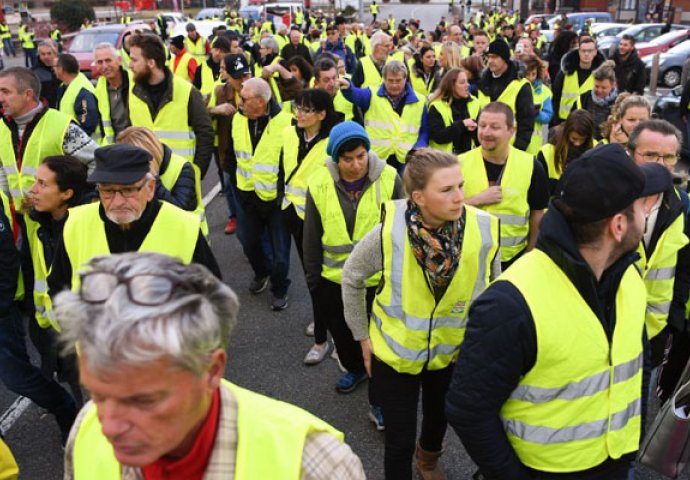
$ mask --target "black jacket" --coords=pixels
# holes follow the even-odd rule
[[[551,125],[556,125],[562,122],[558,114],[561,100],[565,76],[577,72],[578,76],[578,81],[580,85],[587,79],[589,75],[605,61],[604,55],[599,51],[593,60],[591,68],[587,69],[580,69],[579,53],[578,49],[573,49],[563,56],[561,63],[561,68],[553,81],[552,91],[553,93],[553,107],[554,113]]]
[[[289,60],[294,57],[297,56],[301,57],[311,65],[313,62],[310,49],[305,45],[301,43],[295,46],[290,42],[284,46],[281,51],[281,57],[286,60]]]
[[[148,203],[140,219],[133,222],[128,230],[124,230],[106,217],[103,207],[99,208],[100,217],[104,224],[106,236],[110,253],[114,254],[137,251],[146,237],[160,209],[161,202],[153,201]],[[53,297],[62,290],[71,288],[72,276],[72,266],[64,245],[64,241],[61,237],[56,248],[51,271],[48,277],[49,296]],[[209,269],[216,277],[221,278],[221,273],[215,257],[201,231],[200,230],[191,262],[203,265]],[[170,232],[172,236],[175,232]]]
[[[683,119],[687,119],[690,112],[688,110],[690,103],[690,77],[683,87],[679,107],[679,114]]]
[[[429,139],[437,143],[442,144],[452,143],[452,149],[453,153],[458,154],[469,151],[472,147],[472,140],[477,141],[477,130],[471,131],[467,130],[463,122],[466,119],[470,118],[467,105],[467,99],[453,99],[451,103],[451,107],[453,122],[450,126],[446,126],[444,121],[438,110],[431,104],[428,111],[428,123]]]
[[[61,82],[57,79],[51,66],[46,66],[38,57],[37,64],[33,66],[31,70],[37,75],[41,84],[41,97],[45,98],[49,107],[53,108],[57,108],[57,100],[58,90]]]
[[[449,423],[455,430],[469,454],[487,478],[506,480],[531,479],[530,471],[521,463],[509,442],[499,415],[499,411],[521,379],[536,364],[537,342],[534,320],[524,298],[512,284],[498,279],[471,305],[465,337],[446,398],[446,412]],[[552,204],[540,224],[537,248],[545,252],[565,273],[599,320],[610,342],[615,324],[615,295],[624,272],[640,256],[635,252],[625,255],[605,271],[598,283],[580,253],[564,217]],[[594,469],[601,470],[619,462],[630,462],[632,455],[627,455],[617,461],[609,459]],[[561,478],[588,478],[585,471],[582,476],[569,476]],[[559,478],[558,474],[538,478]]]
[[[646,83],[646,72],[645,65],[639,57],[636,49],[633,49],[626,59],[622,59],[618,50],[615,51],[611,58],[615,63],[615,72],[617,87],[620,92],[629,92],[634,94],[643,95]]]
[[[609,115],[617,97],[613,98],[604,105],[597,105],[592,98],[593,90],[580,95],[581,108],[590,112],[591,115],[594,122],[594,137],[597,141],[602,139],[601,127],[607,119]]]
[[[534,128],[534,105],[531,86],[527,82],[520,90],[517,96],[515,106],[517,127],[514,146],[519,149],[524,150],[528,147],[531,141]],[[508,63],[508,69],[500,78],[494,78],[491,72],[488,68],[484,70],[479,79],[478,84],[479,90],[489,97],[491,101],[495,101],[505,89],[512,80],[522,78],[518,63],[512,61]]]

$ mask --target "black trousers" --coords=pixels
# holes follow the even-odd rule
[[[304,272],[303,249],[303,227],[304,223],[302,219],[298,216],[293,207],[282,210],[282,217],[288,231],[292,237],[298,253]],[[314,339],[316,344],[324,344],[327,340],[327,328],[324,322],[318,318],[315,303],[315,294],[310,290],[309,292],[311,299],[313,315],[315,325],[314,332]]]
[[[415,375],[400,373],[376,358],[373,357],[371,387],[381,407],[385,423],[385,451],[384,456],[385,478],[389,480],[411,480],[412,474],[411,465],[416,442],[417,410],[420,388],[422,392],[422,429],[419,442],[423,449],[434,452],[442,450],[442,444],[447,426],[445,411],[445,398],[452,375],[453,365],[434,371],[425,370]]]

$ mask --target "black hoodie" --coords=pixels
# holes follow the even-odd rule
[[[579,85],[582,85],[593,71],[597,69],[605,60],[604,55],[598,51],[592,63],[591,68],[587,69],[580,68],[579,52],[578,49],[573,49],[563,56],[561,63],[561,69],[553,80],[553,107],[554,113],[551,125],[557,125],[562,122],[558,114],[559,110],[565,76],[577,72]]]
[[[527,480],[535,477],[520,461],[509,442],[499,415],[500,410],[523,376],[533,368],[537,353],[537,336],[533,318],[524,298],[514,285],[499,278],[472,304],[465,336],[446,399],[446,412],[449,423],[456,431],[468,453],[479,467],[486,478]],[[609,267],[598,282],[589,266],[581,255],[566,220],[552,204],[540,224],[537,248],[546,253],[568,277],[581,296],[597,316],[610,342],[615,324],[615,298],[623,273],[640,256],[635,252],[626,254]],[[609,468],[623,469],[635,456],[629,453],[618,460],[608,459],[586,473],[607,472]],[[568,474],[561,478],[594,478],[583,474]],[[560,478],[558,473],[537,478]],[[543,294],[548,295],[548,285]],[[608,478],[601,473],[599,478]]]
[[[637,50],[633,49],[626,59],[622,59],[618,50],[615,51],[611,58],[615,63],[615,72],[617,87],[620,92],[629,92],[634,94],[643,95],[646,83],[646,71],[644,62],[639,58]]]

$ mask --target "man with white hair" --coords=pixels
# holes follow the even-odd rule
[[[100,201],[72,208],[64,227],[62,241],[57,245],[48,282],[49,293],[52,297],[64,289],[79,289],[80,273],[86,264],[95,256],[136,251],[152,251],[174,256],[186,263],[199,263],[204,265],[220,278],[220,271],[214,256],[200,229],[200,216],[196,213],[183,210],[169,203],[155,200],[156,179],[150,172],[151,153],[129,144],[114,144],[97,149],[95,153],[96,168],[87,181],[96,184]]]
[[[238,237],[255,276],[247,289],[255,295],[265,292],[270,279],[272,296],[271,308],[275,311],[284,310],[288,305],[290,237],[281,215],[280,203],[283,187],[279,175],[279,163],[284,128],[291,124],[292,115],[282,110],[273,97],[268,83],[260,78],[251,78],[243,83],[239,98],[239,111],[232,116],[230,128],[231,135],[228,141],[226,163],[236,166],[236,177]],[[272,260],[265,254],[262,240],[265,230],[271,240]]]
[[[366,88],[380,85],[382,81],[382,77],[381,73],[390,53],[394,47],[392,39],[389,35],[384,32],[380,31],[373,34],[370,40],[371,54],[361,58],[352,75],[352,82],[356,88]]]
[[[95,258],[83,276],[80,292],[66,292],[56,299],[56,316],[63,325],[63,340],[71,351],[79,344],[81,380],[94,399],[81,410],[72,430],[65,452],[65,479],[165,478],[248,479],[365,479],[361,461],[343,441],[343,434],[330,425],[302,409],[241,388],[223,379],[230,333],[236,323],[239,304],[233,291],[200,265],[185,265],[163,254],[130,254]]]
[[[94,62],[100,75],[95,90],[104,133],[102,144],[113,144],[118,134],[130,126],[129,115],[127,108],[127,98],[131,81],[131,73],[123,68],[121,54],[112,44],[106,42],[97,44],[94,50]]]
[[[37,62],[31,69],[38,77],[41,83],[41,95],[47,102],[49,107],[53,108],[57,108],[57,97],[60,81],[58,80],[52,67],[56,59],[59,52],[58,44],[54,40],[46,39],[40,42],[38,46],[38,58]]]

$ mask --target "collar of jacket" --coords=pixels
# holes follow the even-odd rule
[[[172,72],[165,66],[164,73],[165,77],[163,81],[166,83],[166,88],[164,93],[159,104],[158,109],[159,110],[166,104],[172,100],[173,93],[173,89]],[[144,86],[140,83],[136,83],[132,91],[136,96],[145,102],[150,106],[150,102],[149,95]]]
[[[579,67],[580,60],[579,57],[579,49],[575,48],[566,53],[561,60],[561,69],[566,76],[576,71]],[[599,50],[593,60],[591,68],[588,70],[594,71],[606,60],[603,54]]]
[[[418,102],[419,100],[412,87],[410,83],[406,81],[405,88],[406,93],[405,98],[405,104],[409,104]],[[387,97],[385,86],[382,82],[376,94],[380,97]]]

